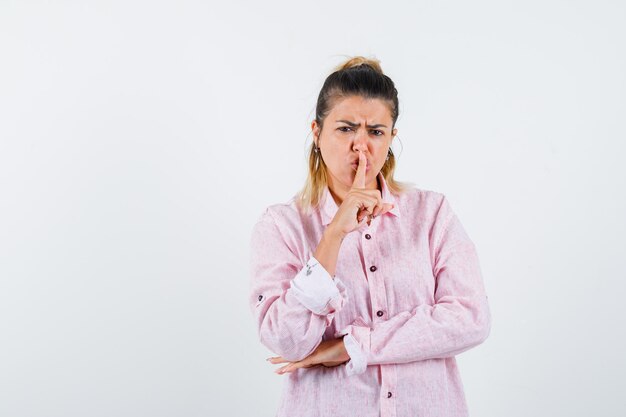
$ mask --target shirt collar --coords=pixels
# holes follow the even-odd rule
[[[328,186],[326,186],[320,205],[321,209],[321,216],[323,225],[327,225],[331,222],[339,208],[336,203],[329,190]],[[381,185],[381,196],[383,202],[394,204],[394,207],[385,214],[390,213],[400,218],[400,213],[396,198],[389,190],[383,175],[380,171],[377,177]]]

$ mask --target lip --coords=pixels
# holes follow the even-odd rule
[[[351,163],[352,168],[356,171],[358,167],[358,162],[355,162]],[[369,161],[366,166],[366,171],[369,171],[371,167]]]

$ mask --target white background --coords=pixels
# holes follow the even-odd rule
[[[493,317],[492,332],[485,343],[457,357],[472,416],[624,416],[626,247],[626,173],[623,165],[626,134],[626,5],[619,1],[421,1],[417,2],[343,1],[290,2],[122,1],[0,1],[0,415],[10,417],[187,416],[274,416],[283,380],[264,359],[272,354],[259,343],[247,303],[250,229],[266,206],[287,200],[303,185],[315,100],[324,80],[334,66],[353,54],[377,57],[400,91],[397,179],[446,194],[478,250]]]

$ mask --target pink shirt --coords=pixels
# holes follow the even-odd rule
[[[416,417],[460,417],[469,415],[455,356],[483,342],[490,334],[491,316],[476,249],[444,195],[438,192],[414,188],[405,193],[394,195],[389,192],[383,176],[379,174],[383,201],[395,203],[395,208],[347,235],[341,245],[334,278],[312,256],[327,226],[339,208],[327,188],[319,209],[308,216],[300,215],[295,205],[295,196],[288,203],[271,205],[262,214],[253,228],[251,238],[251,289],[249,301],[261,343],[277,355],[293,361],[304,359],[324,340],[345,336],[344,342],[351,360],[339,366],[302,368],[276,377],[285,378],[277,417]]]

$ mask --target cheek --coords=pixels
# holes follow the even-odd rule
[[[339,168],[345,165],[349,159],[349,151],[340,146],[334,145],[330,145],[325,147],[323,153],[324,160],[328,166],[332,166],[336,168]]]
[[[349,163],[349,159],[348,155],[338,149],[327,149],[323,154],[324,161],[326,165],[328,170],[331,171],[334,176],[342,178],[346,180],[346,181],[350,181],[350,178],[354,171],[353,170]]]
[[[345,159],[338,155],[334,153],[329,153],[329,157],[325,161],[327,166],[334,174],[339,175],[344,175],[350,172],[351,168],[350,168],[349,164],[346,163]]]

